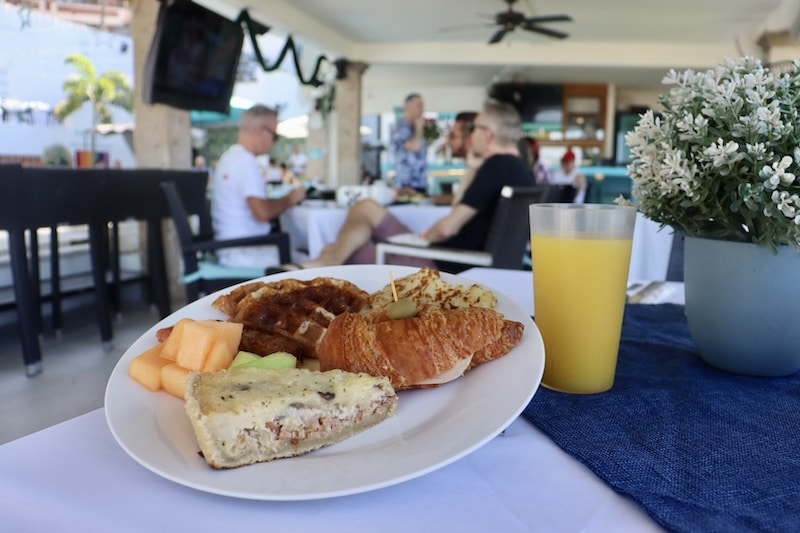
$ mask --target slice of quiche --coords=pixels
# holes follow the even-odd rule
[[[387,378],[335,370],[324,372],[293,368],[274,370],[268,369],[246,368],[219,371],[214,373],[192,373],[187,377],[185,406],[203,456],[212,468],[231,468],[300,455],[341,441],[379,423],[394,414],[398,397]]]

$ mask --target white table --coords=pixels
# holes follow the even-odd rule
[[[292,249],[306,250],[309,257],[318,257],[323,247],[334,240],[345,220],[347,209],[333,205],[307,205],[303,203],[289,209],[280,216],[281,229],[290,235]],[[404,204],[388,206],[389,211],[414,232],[419,233],[427,229],[435,222],[446,215],[450,208],[446,206]]]
[[[668,228],[659,231],[660,225],[638,212],[634,229],[633,243],[629,276],[629,280],[665,280],[670,257],[673,238],[672,230]]]
[[[6,531],[235,531],[244,529],[343,532],[379,530],[385,533],[415,531],[534,531],[637,532],[660,531],[656,524],[633,502],[620,496],[526,421],[518,418],[502,435],[455,463],[421,477],[394,486],[362,494],[327,500],[299,502],[268,502],[241,500],[199,492],[159,477],[135,462],[116,444],[105,423],[104,413],[101,409],[0,446],[0,526]],[[530,273],[473,268],[464,275],[511,296],[525,307],[530,285]]]

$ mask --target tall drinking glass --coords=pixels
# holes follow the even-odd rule
[[[636,211],[635,207],[600,204],[532,204],[529,209],[530,215],[532,262],[533,266],[535,321],[543,337],[545,348],[545,367],[542,384],[550,389],[573,393],[596,393],[610,389],[614,382],[624,308]]]

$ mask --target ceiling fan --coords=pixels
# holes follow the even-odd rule
[[[555,15],[526,17],[524,13],[514,11],[513,7],[517,0],[505,0],[509,8],[494,15],[494,23],[502,27],[495,32],[487,44],[495,44],[499,42],[510,32],[518,28],[527,31],[538,33],[555,38],[562,39],[568,37],[567,33],[545,27],[540,24],[544,23],[555,22],[571,22],[572,18],[567,15]]]

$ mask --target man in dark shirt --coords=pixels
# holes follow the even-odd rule
[[[501,190],[505,186],[534,186],[532,174],[519,157],[517,143],[521,135],[521,120],[515,109],[510,105],[490,100],[486,102],[472,124],[471,149],[483,162],[461,197],[448,214],[422,233],[422,237],[439,246],[477,250],[483,249]],[[303,267],[335,265],[347,263],[375,263],[375,244],[391,236],[411,232],[380,204],[371,200],[362,200],[351,207],[336,240],[324,247],[319,257],[303,263]],[[427,258],[388,258],[391,263],[418,266],[438,266]],[[464,127],[456,121],[454,128]]]

